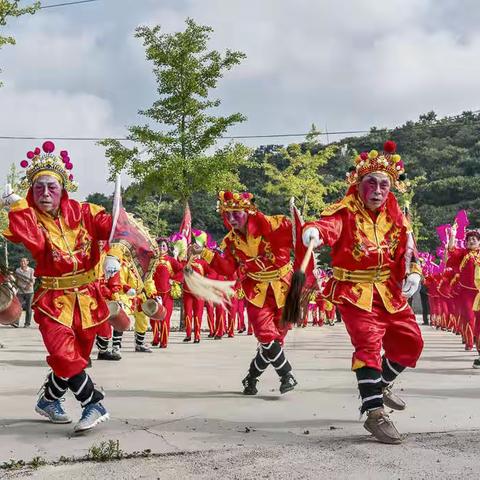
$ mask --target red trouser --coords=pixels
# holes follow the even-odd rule
[[[245,315],[244,317],[245,309],[245,298],[238,298],[237,301],[237,309],[238,327],[237,325],[238,331],[243,331],[246,329],[245,322]]]
[[[204,305],[204,301],[201,299],[192,295],[192,294],[184,292],[183,298],[184,306],[185,327],[186,331],[186,337],[191,337],[192,331],[192,324],[193,322],[194,338],[196,339],[200,339],[200,334],[203,312]]]
[[[405,367],[414,367],[423,349],[423,340],[414,314],[409,306],[397,313],[389,313],[385,308],[378,292],[374,291],[372,312],[365,311],[349,303],[339,304],[338,307],[355,350],[352,359],[352,365],[354,369],[365,366],[382,371],[382,358],[381,351],[383,346],[385,357]]]
[[[312,314],[313,320],[313,325],[318,325],[319,327],[323,326],[324,322],[324,315],[323,308],[321,307],[317,307],[313,310]]]
[[[232,298],[231,303],[228,307],[227,314],[227,330],[226,330],[228,337],[234,337],[236,319],[237,317],[238,303],[238,299],[236,298]]]
[[[215,316],[214,335],[217,337],[222,337],[225,333],[225,310],[222,306],[217,304],[214,308],[215,308]]]
[[[87,366],[97,332],[101,325],[83,329],[82,324],[81,316],[77,303],[74,309],[72,327],[68,327],[48,317],[38,310],[35,310],[35,321],[38,323],[40,332],[43,338],[44,344],[49,354],[46,359],[53,371],[55,375],[65,378],[70,378],[82,372]]]
[[[207,319],[209,330],[210,337],[211,335],[212,337],[215,333],[215,308],[212,302],[207,302],[206,304],[205,302],[205,307],[207,315]]]
[[[261,343],[269,343],[274,340],[278,340],[282,345],[286,335],[291,327],[287,325],[281,325],[282,308],[277,307],[276,301],[272,292],[269,288],[264,305],[262,307],[258,307],[249,302],[247,304],[247,311],[249,323],[253,326],[253,330],[257,340]]]
[[[166,348],[170,332],[170,325],[172,313],[173,313],[174,301],[169,292],[168,292],[158,294],[162,300],[162,304],[166,310],[166,315],[163,321],[159,322],[160,321],[150,320],[151,325],[153,334],[153,345],[161,344],[159,345]]]
[[[474,300],[479,292],[477,290],[461,288],[458,297],[460,313],[460,322],[462,334],[465,341],[465,348],[472,350],[475,336],[477,340],[477,349],[479,344],[478,335],[478,331],[480,328],[480,312],[474,312],[473,310]]]
[[[96,331],[96,335],[106,339],[111,339],[113,334],[113,329],[111,325],[107,320],[106,322],[104,322],[98,326]]]

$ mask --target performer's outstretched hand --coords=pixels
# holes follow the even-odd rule
[[[413,296],[417,290],[418,290],[421,278],[420,274],[416,273],[410,273],[406,278],[403,283],[402,290],[402,295],[407,298],[409,298]]]
[[[303,243],[307,248],[312,240],[313,240],[313,248],[317,248],[322,245],[322,241],[320,238],[319,230],[317,228],[313,227],[309,227],[304,230],[304,231],[302,235],[302,239]]]
[[[121,265],[119,260],[114,256],[107,255],[104,262],[104,270],[105,276],[107,280],[117,273],[120,269]]]
[[[21,199],[21,197],[13,192],[13,191],[12,187],[10,183],[7,183],[4,188],[4,191],[1,198],[0,202],[0,206],[3,207],[9,208],[12,204]]]

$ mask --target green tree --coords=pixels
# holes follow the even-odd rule
[[[102,193],[96,192],[88,195],[85,200],[86,202],[95,204],[104,207],[107,211],[111,212],[112,211],[112,207],[113,201],[112,196],[108,197],[104,194]]]
[[[6,27],[9,17],[17,17],[21,16],[25,14],[34,14],[40,7],[40,2],[34,2],[31,6],[21,7],[19,6],[20,0],[0,0],[0,27]],[[0,34],[0,48],[7,44],[14,45],[15,41],[14,37],[10,35],[7,36]],[[2,85],[0,81],[0,86]]]
[[[322,169],[335,154],[336,150],[335,146],[320,149],[313,153],[315,141],[319,134],[313,124],[304,144],[292,144],[280,150],[284,163],[283,169],[273,162],[269,161],[274,154],[268,154],[264,166],[268,182],[265,186],[265,193],[279,195],[287,199],[293,196],[296,200],[302,215],[307,218],[312,215],[318,216],[325,206],[325,198],[328,192],[336,191],[345,182],[326,183],[322,174]]]
[[[240,52],[228,50],[223,54],[215,50],[208,50],[208,41],[213,30],[209,27],[198,25],[191,19],[187,19],[185,31],[170,34],[162,33],[160,26],[151,27],[141,26],[136,31],[136,37],[143,40],[147,59],[153,63],[159,97],[150,108],[139,112],[150,120],[149,125],[130,126],[128,137],[134,144],[134,148],[127,148],[114,139],[106,139],[99,143],[105,146],[112,176],[125,169],[138,185],[144,195],[155,193],[162,194],[183,202],[188,201],[196,191],[211,193],[223,188],[239,187],[238,168],[247,163],[249,150],[241,144],[230,144],[213,152],[219,138],[234,124],[244,121],[245,117],[238,112],[227,116],[215,116],[211,111],[220,105],[220,100],[211,97],[211,91],[215,89],[224,72],[239,64],[245,55]],[[155,130],[151,123],[160,126],[160,130]]]
[[[6,265],[11,267],[19,265],[20,258],[25,257],[31,258],[30,254],[22,245],[10,243],[1,235],[1,238],[3,245],[1,245],[2,251],[1,255]],[[24,198],[27,192],[25,188],[21,183],[20,176],[14,163],[12,163],[7,176],[6,182],[11,184],[14,192]],[[8,218],[8,211],[5,209],[0,209],[0,233],[7,229],[9,221]]]

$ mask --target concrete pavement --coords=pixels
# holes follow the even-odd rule
[[[94,362],[90,372],[95,382],[105,389],[107,396],[105,402],[112,416],[111,421],[84,435],[74,437],[71,425],[52,425],[34,413],[36,394],[47,372],[44,349],[37,329],[0,328],[0,340],[5,346],[0,352],[0,463],[13,459],[28,461],[37,456],[53,462],[61,457],[80,457],[86,455],[90,447],[102,441],[119,440],[121,449],[126,453],[148,449],[155,454],[174,454],[169,458],[128,460],[105,466],[93,465],[93,471],[119,466],[120,478],[142,478],[128,475],[124,462],[138,473],[144,464],[146,471],[155,471],[155,462],[172,468],[172,476],[159,472],[158,478],[222,478],[213,475],[205,476],[190,466],[206,458],[211,462],[218,460],[218,475],[223,472],[223,478],[251,478],[246,471],[239,477],[227,474],[241,456],[245,468],[253,468],[246,451],[268,472],[272,471],[275,458],[283,458],[286,478],[319,478],[307,476],[314,471],[300,468],[299,460],[307,454],[329,459],[324,465],[335,464],[329,452],[354,452],[372,455],[372,449],[385,452],[385,457],[409,462],[404,453],[410,450],[413,459],[417,454],[421,461],[437,463],[437,454],[429,457],[419,445],[430,445],[434,452],[441,452],[438,443],[462,450],[462,458],[449,466],[449,475],[463,472],[470,461],[476,462],[476,452],[465,447],[469,439],[480,437],[479,372],[470,368],[475,354],[465,352],[458,337],[423,326],[425,350],[417,369],[405,371],[395,387],[409,405],[406,411],[392,415],[400,432],[409,435],[404,445],[397,447],[378,445],[369,439],[358,418],[358,401],[354,375],[349,370],[352,349],[342,323],[332,327],[296,329],[288,335],[287,353],[299,383],[297,391],[281,396],[278,391],[279,383],[275,373],[269,370],[261,379],[259,396],[247,398],[241,395],[241,382],[256,347],[254,338],[243,335],[219,341],[204,338],[199,345],[181,343],[183,334],[173,333],[170,348],[149,354],[133,353],[133,333],[127,333],[121,362]],[[32,478],[53,478],[51,469],[55,469],[55,478],[81,478],[82,466],[42,467]],[[81,409],[69,393],[64,405],[76,421]],[[354,476],[358,461],[343,466],[344,478],[363,478]],[[295,476],[285,469],[288,465],[297,465],[295,472],[306,476]],[[372,469],[371,478],[397,478],[377,476]],[[431,432],[449,432],[434,437]],[[184,457],[184,452],[199,452]],[[174,476],[184,470],[184,476]]]

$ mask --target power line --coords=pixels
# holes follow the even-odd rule
[[[135,141],[126,137],[109,137],[108,135],[101,137],[56,136],[40,136],[26,135],[22,136],[6,135],[0,135],[0,140],[43,140],[47,138],[52,140],[79,141],[100,141],[107,138],[119,141]],[[323,132],[317,132],[315,136],[344,135],[364,134],[375,133],[390,132],[397,129],[404,128],[404,126],[389,128],[378,128],[366,130],[343,130]],[[236,139],[286,138],[289,137],[305,137],[312,132],[305,132],[303,133],[269,134],[253,135],[245,135],[223,136],[219,138],[227,140]],[[413,125],[409,128],[416,129],[429,129],[448,125],[440,123],[435,124]],[[471,121],[458,123],[455,125],[462,125],[474,123],[480,123],[480,118]]]
[[[40,6],[39,9],[44,9],[60,7],[76,5],[81,4],[90,3],[100,1],[98,0],[75,0],[77,1],[66,2],[55,4]]]
[[[348,135],[390,132],[401,128],[420,129],[429,129],[437,127],[441,127],[450,126],[444,121],[454,121],[462,118],[462,115],[454,115],[445,117],[432,123],[407,125],[403,125],[391,128],[377,128],[373,127],[367,130],[342,130],[321,132],[317,132],[315,136],[322,136],[337,135]],[[107,138],[119,141],[135,141],[126,137],[109,137],[108,135],[101,137],[56,136],[43,136],[25,135],[21,136],[9,135],[0,135],[0,140],[43,140],[46,138],[53,140],[78,141],[100,141]],[[219,138],[228,140],[235,139],[275,138],[296,137],[305,137],[312,132],[306,132],[302,133],[266,134],[223,136]],[[465,119],[465,122],[456,122],[455,125],[466,125],[474,123],[480,123],[480,117],[472,119]],[[476,114],[480,114],[480,110],[475,110],[468,113]]]

